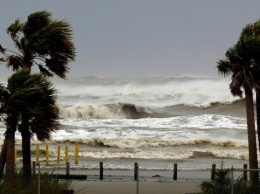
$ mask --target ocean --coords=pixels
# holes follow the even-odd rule
[[[44,145],[48,144],[50,148],[50,157],[54,162],[57,157],[57,146],[61,145],[62,151],[66,145],[69,149],[69,159],[73,161],[75,143],[79,143],[79,166],[83,167],[101,162],[109,164],[111,168],[120,165],[126,168],[136,162],[141,164],[171,167],[177,162],[182,168],[193,169],[209,169],[213,163],[229,167],[233,166],[241,168],[243,164],[248,163],[248,150],[246,122],[244,101],[231,95],[229,88],[230,78],[198,78],[185,76],[181,77],[145,77],[141,78],[99,77],[87,77],[71,78],[66,80],[56,79],[52,80],[58,91],[58,102],[60,110],[60,121],[61,125],[58,131],[52,134],[52,141],[39,143],[36,138],[32,138],[32,153],[35,153],[35,145],[40,143],[43,151],[42,160],[44,160]],[[21,136],[17,131],[16,136],[16,146],[20,154]],[[0,123],[0,142],[4,140],[5,125]]]

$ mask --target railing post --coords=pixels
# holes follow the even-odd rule
[[[32,164],[33,168],[33,175],[37,174],[36,173],[36,163],[37,162],[33,161],[33,166]]]
[[[211,178],[211,180],[215,180],[216,168],[216,164],[212,164]]]
[[[100,180],[103,180],[103,162],[100,162],[99,166],[100,164]]]
[[[14,165],[16,168],[17,162],[17,150],[15,148],[14,153]]]
[[[137,173],[138,163],[134,163],[134,180],[137,180]]]
[[[58,146],[57,155],[57,164],[59,164],[60,160],[60,146]]]
[[[38,194],[40,194],[40,186],[41,188],[40,179],[40,163],[36,164],[38,165]]]
[[[40,146],[38,143],[36,146],[36,164],[39,165],[39,160],[40,150]]]
[[[232,165],[231,170],[231,194],[234,194],[234,187],[233,189],[234,185],[234,183],[233,185],[234,181],[233,179],[234,179],[233,171],[234,173],[233,167]]]
[[[69,162],[68,151],[68,147],[66,145],[65,150],[65,162],[68,163]]]
[[[69,176],[70,174],[70,162],[67,162],[66,165],[66,176]]]
[[[49,147],[47,143],[46,145],[46,166],[50,165],[49,164]]]
[[[173,176],[173,180],[177,180],[177,163],[174,163]]]
[[[75,145],[75,164],[78,164],[79,162],[78,156],[79,150],[79,145],[77,142]]]
[[[137,185],[136,190],[136,194],[139,194],[139,166],[137,162],[136,164],[136,179]]]
[[[249,180],[247,178],[247,164],[244,164],[243,167],[243,180],[245,181]]]

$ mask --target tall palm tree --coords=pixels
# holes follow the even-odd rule
[[[33,65],[38,66],[41,73],[46,76],[50,77],[54,75],[54,74],[64,79],[69,69],[68,64],[75,59],[76,54],[74,45],[72,41],[72,32],[69,23],[63,20],[52,20],[50,12],[44,11],[36,12],[28,16],[27,22],[22,22],[17,20],[7,28],[7,32],[12,39],[17,50],[16,52],[10,51],[4,48],[0,44],[0,51],[5,55],[0,60],[7,62],[7,67],[15,71],[22,70],[29,74]],[[29,118],[28,112],[23,112],[21,116],[22,121],[19,127],[22,137],[23,161],[23,166],[25,177],[31,177],[31,164],[30,149],[31,130],[29,126]]]
[[[7,90],[1,90],[4,92],[0,93],[0,99],[1,105],[0,109],[1,113],[7,114],[6,121],[7,129],[6,138],[11,138],[7,140],[7,152],[9,151],[9,144],[14,143],[14,132],[18,129],[21,133],[21,129],[17,122],[21,120],[24,113],[28,114],[30,131],[30,138],[34,132],[40,141],[48,140],[51,138],[50,133],[56,130],[59,126],[58,119],[58,110],[56,104],[56,91],[53,87],[51,83],[42,75],[38,74],[32,74],[32,75],[25,73],[22,71],[14,74],[8,81]],[[7,154],[7,166],[14,163],[14,160],[9,158],[14,156],[14,150],[11,144],[10,147],[12,150],[12,155],[11,157],[11,152]],[[8,175],[13,173],[7,172]],[[5,98],[1,98],[1,96],[5,96]],[[11,179],[7,176],[9,181]],[[23,174],[25,175],[30,176],[27,174]],[[9,168],[12,169],[12,166]]]
[[[11,94],[9,90],[2,85],[0,85],[0,113],[1,115],[5,114],[6,133],[5,134],[5,143],[4,143],[6,147],[5,153],[6,155],[4,156],[6,161],[6,183],[9,189],[12,189],[14,185],[14,160],[15,140],[15,132],[17,127],[18,119],[18,115],[13,105],[9,100],[10,100]]]
[[[260,36],[260,20],[258,20],[254,23],[249,23],[242,31],[240,39],[243,41],[245,49],[247,50],[248,56],[249,54],[251,59],[250,61],[251,65],[252,75],[254,79],[254,85],[253,85],[256,92],[256,106],[257,120],[257,124],[258,144],[260,145],[260,86]],[[260,147],[259,148],[259,153],[260,151]]]
[[[24,163],[29,162],[31,157],[30,145],[30,141],[32,134],[36,134],[37,138],[41,141],[48,140],[51,138],[51,132],[55,131],[59,127],[58,118],[58,109],[56,105],[56,91],[53,87],[51,83],[45,79],[43,75],[30,75],[22,71],[15,75],[12,80],[19,83],[19,89],[24,92],[23,95],[20,95],[19,99],[22,103],[19,104],[19,109],[21,116],[21,123],[18,127],[19,132],[21,132],[23,140],[27,140],[25,145],[24,143],[23,148],[28,151],[23,152],[23,157]],[[31,167],[30,163],[26,163],[28,164],[23,166],[24,176],[25,180],[30,179],[31,174],[26,172],[31,172]],[[27,128],[23,122],[24,122],[28,125],[29,131]],[[24,114],[28,120],[24,121]]]
[[[217,66],[219,73],[225,76],[231,74],[230,90],[233,95],[242,97],[243,92],[242,89],[244,90],[246,104],[247,126],[248,136],[249,158],[249,165],[250,169],[258,169],[257,153],[256,136],[254,117],[253,93],[254,82],[252,69],[251,58],[246,49],[242,38],[240,38],[236,45],[227,50],[226,55],[226,59],[219,61]],[[250,177],[251,181],[258,183],[259,179],[258,172],[256,171],[250,171]]]

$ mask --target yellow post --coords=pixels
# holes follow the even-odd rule
[[[77,142],[75,145],[75,164],[78,164],[79,160],[78,159],[79,148],[79,144]]]
[[[69,162],[68,153],[68,147],[66,145],[65,150],[65,162],[68,163]]]
[[[39,144],[38,143],[36,146],[36,164],[38,165],[39,164],[39,160],[40,148]]]
[[[57,160],[57,164],[59,164],[60,160],[60,146],[58,146]]]
[[[46,145],[46,166],[50,165],[49,164],[49,147],[47,143]]]
[[[14,166],[16,166],[17,162],[17,150],[15,148],[14,153]]]

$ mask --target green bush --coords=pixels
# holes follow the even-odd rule
[[[31,181],[27,183],[24,182],[22,178],[22,174],[17,172],[14,184],[15,185],[12,191],[9,190],[6,185],[4,180],[0,180],[0,194],[8,194],[12,193],[19,194],[34,194],[38,193],[38,177],[37,175],[33,175]],[[53,179],[53,178],[54,177],[49,174],[45,173],[40,175],[40,188],[41,194],[62,194],[63,190],[67,190],[71,187],[71,182],[66,180]]]
[[[201,183],[202,194],[230,194],[231,192],[231,187],[230,170],[224,169],[220,169],[216,171],[216,176],[215,180],[209,181],[205,181]],[[248,181],[246,181],[241,177],[237,179],[239,180],[235,180],[233,186],[233,193],[236,194],[260,194],[260,185],[258,184],[252,184]]]

